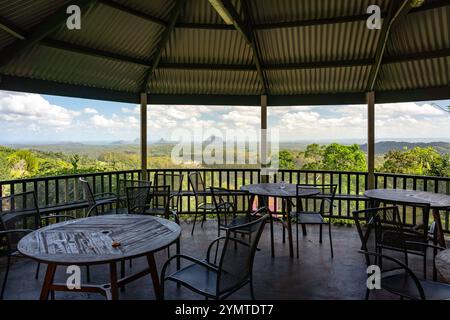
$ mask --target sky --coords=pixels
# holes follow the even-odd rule
[[[0,143],[96,142],[133,141],[139,137],[139,105],[130,104],[5,91],[0,91],[0,124],[1,130]],[[338,105],[336,106],[314,106],[270,107],[268,113],[268,126],[279,131],[280,141],[324,141],[363,140],[367,134],[365,105]],[[226,106],[150,105],[148,109],[148,141],[156,141],[160,139],[173,140],[175,131],[203,128],[204,132],[223,132],[230,129],[246,130],[259,128],[260,109],[256,107]],[[376,140],[450,140],[450,113],[436,107],[433,103],[443,106],[450,106],[450,100],[431,102],[415,102],[376,105]]]

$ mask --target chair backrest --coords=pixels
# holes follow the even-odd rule
[[[311,189],[319,191],[319,194],[308,198],[314,201],[319,201],[319,208],[315,208],[314,211],[318,211],[323,215],[332,215],[334,200],[336,195],[337,185],[333,184],[297,184],[296,193],[297,210],[303,211],[301,191],[307,189]],[[308,202],[308,199],[304,200]],[[316,207],[315,202],[314,205]]]
[[[193,172],[188,175],[189,184],[190,184],[193,190],[197,206],[201,204],[206,203],[206,196],[200,194],[198,193],[204,192],[206,191],[206,187],[201,174],[200,172],[196,171],[197,172]]]
[[[154,186],[169,186],[172,193],[172,196],[169,203],[170,208],[177,210],[179,209],[180,201],[181,197],[180,197],[184,175],[180,174],[168,173],[162,173],[156,172],[154,176]]]
[[[89,183],[86,179],[80,178],[79,179],[83,190],[84,196],[88,203],[89,207],[89,209],[95,206],[96,204],[94,193],[93,193]]]
[[[379,211],[382,208],[371,208],[369,209],[353,211],[352,213],[355,223],[358,234],[361,241],[361,250],[365,252],[376,252],[376,247],[375,224],[375,216],[377,216]],[[372,264],[370,255],[366,255],[366,262],[367,266]]]
[[[2,224],[3,230],[7,231],[14,230],[35,230],[40,228],[40,214],[35,193],[32,191],[30,192],[25,192],[3,197],[0,198],[0,219]],[[8,233],[8,243],[10,251],[15,251],[18,243],[23,234]]]
[[[249,202],[249,196],[248,192],[243,191],[239,190],[231,190],[224,188],[210,187],[211,195],[217,216],[218,224],[224,226],[229,224],[236,215],[240,207],[246,208],[245,204],[241,204],[242,200]]]
[[[127,193],[126,188],[131,187],[151,186],[151,182],[149,181],[142,180],[124,179],[120,179],[118,182],[117,189],[117,193],[118,199],[121,205],[125,207],[127,206]]]
[[[150,192],[149,195],[149,209],[150,207],[149,214],[163,214],[167,218],[169,218],[170,202],[171,195],[170,194],[170,186],[159,185],[161,186],[153,186],[149,187]]]
[[[150,192],[150,186],[132,186],[132,187],[126,187],[128,214],[144,214],[149,206]]]
[[[252,271],[254,258],[258,243],[260,238],[266,221],[270,215],[266,215],[254,221],[243,225],[227,229],[225,238],[218,266],[217,293],[220,294],[237,288],[250,278]],[[242,238],[242,234],[237,232],[242,230],[246,231],[245,237],[249,239]]]

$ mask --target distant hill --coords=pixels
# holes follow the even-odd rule
[[[434,147],[438,152],[443,154],[450,153],[450,142],[431,142],[427,143],[421,142],[413,142],[415,143],[408,142],[386,141],[382,141],[375,144],[375,150],[376,154],[384,154],[391,150],[397,150],[412,149],[415,147],[427,148],[428,147]],[[363,151],[367,153],[367,144],[359,145]]]

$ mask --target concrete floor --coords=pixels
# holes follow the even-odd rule
[[[289,258],[288,243],[282,243],[282,229],[280,224],[275,224],[275,258],[270,257],[270,236],[268,224],[263,234],[259,246],[262,250],[256,253],[254,268],[254,284],[256,299],[276,300],[291,299],[364,299],[366,278],[364,256],[357,252],[360,246],[360,242],[355,227],[341,227],[333,226],[333,238],[335,257],[331,258],[327,232],[324,232],[324,243],[319,245],[318,228],[314,227],[308,227],[308,234],[305,238],[300,234],[300,258]],[[11,269],[4,299],[38,299],[44,274],[43,268],[37,281],[34,277],[36,262],[24,259],[16,259]],[[182,253],[204,259],[207,246],[217,235],[216,223],[212,220],[205,223],[203,228],[197,227],[194,236],[190,235],[191,223],[182,222]],[[125,291],[120,293],[120,299],[154,299],[153,289],[150,277],[144,277],[128,285]],[[165,299],[204,299],[183,287],[179,288],[174,284],[169,282],[166,286]],[[108,283],[108,269],[104,266],[92,266],[91,271],[92,283]],[[68,293],[56,292],[56,299],[103,299],[102,295],[82,293]],[[248,285],[229,297],[229,299],[250,299]],[[387,293],[379,291],[371,294],[371,299],[390,299],[395,298]],[[167,258],[167,251],[157,253],[156,258],[159,270]],[[420,258],[411,257],[413,268],[420,275],[422,271]],[[144,258],[133,260],[132,271],[136,272],[143,266]],[[65,268],[61,267],[57,272],[56,281],[65,282],[66,277]],[[4,272],[4,262],[2,259],[1,272],[2,279]],[[295,249],[295,232],[294,234],[294,251]],[[127,263],[127,273],[130,271]]]

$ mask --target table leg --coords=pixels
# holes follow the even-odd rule
[[[40,296],[40,300],[47,300],[50,291],[52,286],[57,265],[53,263],[49,263],[47,266],[46,274],[45,275],[44,282],[42,287]]]
[[[287,208],[286,220],[287,218],[287,225],[288,231],[287,229],[288,235],[289,249],[290,257],[292,258],[294,257],[293,246],[292,227],[290,214],[289,214],[291,211],[291,205],[290,201],[287,201],[286,210]]]
[[[435,239],[440,246],[444,248],[446,248],[446,245],[443,231],[442,224],[440,216],[440,213],[438,209],[433,209],[433,217],[436,224],[435,229],[436,227],[436,238],[438,239]]]
[[[151,253],[147,255],[147,260],[152,280],[155,294],[157,300],[161,300],[163,299],[162,294],[162,289],[160,283],[158,274],[155,261],[154,255],[155,254]]]
[[[110,265],[110,278],[111,284],[110,282],[111,289],[110,287],[111,293],[111,300],[118,300],[118,285],[117,280],[118,282],[117,275],[117,269],[116,262],[111,262]]]

